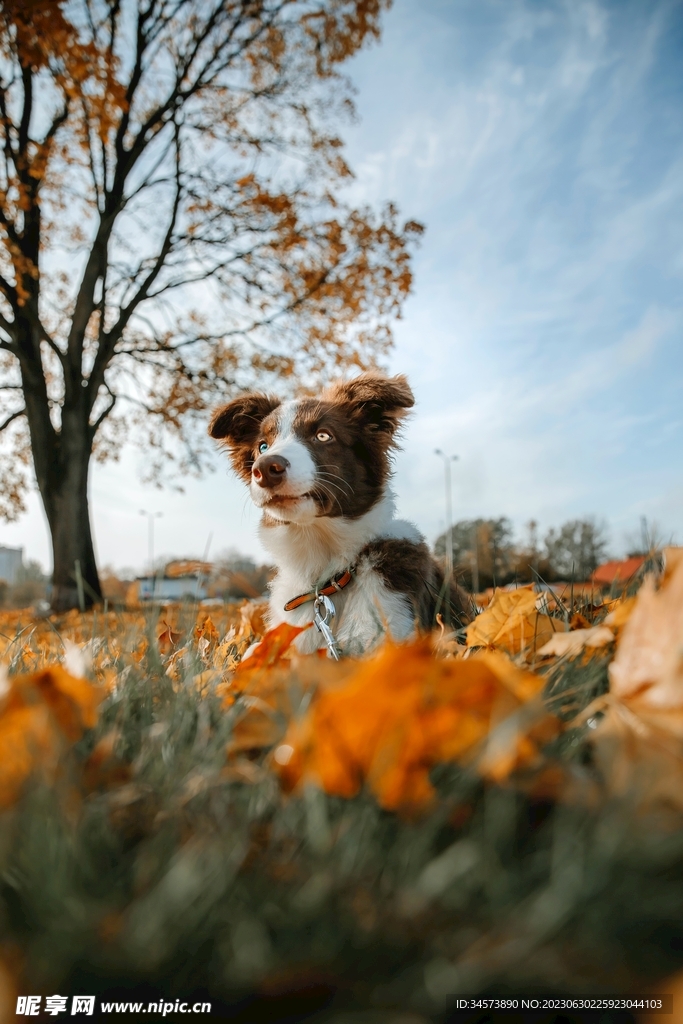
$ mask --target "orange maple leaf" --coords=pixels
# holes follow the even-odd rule
[[[540,692],[544,680],[517,668],[503,655],[486,653],[464,660],[435,659],[427,639],[410,646],[385,645],[376,657],[361,663],[348,680],[334,689],[320,691],[304,721],[292,723],[275,757],[285,785],[289,789],[310,778],[330,794],[352,798],[366,781],[382,806],[388,809],[418,809],[427,806],[435,795],[428,775],[431,767],[440,762],[462,759],[472,752],[495,726]],[[507,773],[537,752],[537,746],[515,732],[515,742],[503,751]],[[486,772],[502,774],[495,757]]]
[[[311,626],[297,627],[284,622],[265,633],[262,639],[254,649],[251,655],[238,666],[236,674],[274,667],[288,650],[298,635]]]

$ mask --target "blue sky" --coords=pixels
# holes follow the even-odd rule
[[[397,329],[391,371],[408,373],[419,401],[397,462],[396,485],[401,513],[415,521],[431,541],[443,526],[443,477],[435,446],[460,455],[453,472],[454,518],[509,515],[519,532],[531,516],[545,528],[589,513],[608,521],[614,552],[621,552],[643,515],[683,544],[683,16],[683,3],[655,0],[607,3],[578,0],[397,0],[385,20],[384,38],[350,63],[360,120],[344,133],[356,179],[350,193],[356,202],[397,201],[404,216],[422,220],[428,228],[416,259],[415,289]],[[202,554],[210,534],[212,552],[233,546],[258,555],[254,515],[224,467],[180,496],[141,487],[132,454],[114,466],[94,468],[92,485],[96,542],[102,564],[141,565],[146,555],[146,529],[139,508],[165,510],[157,528],[157,552]],[[28,555],[49,563],[47,536],[38,504],[33,498],[29,513],[15,526],[0,525],[0,543],[24,544]]]

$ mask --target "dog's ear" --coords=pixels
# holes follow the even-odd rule
[[[336,400],[351,404],[360,414],[370,430],[388,432],[392,437],[401,422],[415,402],[413,393],[404,374],[390,377],[377,373],[367,372],[347,382],[340,382],[331,388],[331,396]]]
[[[239,397],[216,411],[211,420],[208,431],[211,437],[225,441],[231,447],[254,443],[260,430],[260,425],[264,418],[280,404],[280,400],[272,396],[256,393],[251,393]]]

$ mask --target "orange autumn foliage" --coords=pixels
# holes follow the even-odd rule
[[[271,747],[281,737],[283,730],[282,722],[292,714],[287,689],[289,663],[286,659],[294,640],[306,627],[297,627],[282,623],[266,633],[250,656],[238,666],[224,698],[226,706],[230,706],[239,692],[247,708],[246,713],[236,722],[229,748],[230,755],[237,751]],[[278,671],[278,664],[284,661],[281,667],[285,671]]]
[[[467,659],[435,659],[429,641],[423,640],[407,647],[388,644],[373,658],[360,663],[349,679],[337,687],[321,690],[309,713],[299,722],[293,722],[275,756],[284,783],[289,789],[309,780],[318,784],[329,794],[351,798],[367,783],[383,808],[413,810],[427,807],[435,797],[428,770],[439,762],[469,759],[495,726],[540,694],[544,680],[515,667],[507,658],[490,652]],[[486,773],[500,777],[537,756],[537,746],[527,735],[513,730],[486,766]],[[547,718],[539,704],[537,718]]]
[[[0,704],[0,808],[9,806],[16,800],[26,779],[40,769],[49,775],[53,772],[65,742],[74,744],[82,735],[84,730],[97,724],[97,708],[102,696],[100,688],[83,679],[72,676],[62,666],[56,665],[37,673],[17,677],[10,681]]]
[[[269,387],[285,377],[287,386],[374,365],[392,343],[392,326],[412,288],[411,255],[423,226],[400,217],[395,205],[352,207],[345,186],[352,177],[338,132],[354,102],[340,65],[380,32],[381,17],[390,0],[291,0],[284,4],[181,2],[94,3],[89,0],[6,0],[0,6],[0,60],[2,68],[0,211],[0,302],[2,306],[0,515],[12,519],[22,511],[33,467],[52,532],[54,563],[52,605],[58,611],[98,601],[102,594],[91,537],[62,496],[75,493],[92,456],[100,463],[116,457],[127,440],[145,449],[145,475],[160,482],[173,462],[182,474],[208,467],[209,449],[198,443],[197,425],[207,420],[210,407],[247,386]],[[77,558],[85,591],[79,596],[72,577]],[[132,378],[141,392],[122,413]],[[39,383],[24,403],[22,390],[27,380]],[[168,304],[169,293],[183,294],[182,304]]]
[[[295,638],[310,626],[299,627],[283,622],[273,629],[267,632],[249,658],[242,662],[237,671],[241,679],[246,674],[274,667],[277,663],[289,649]]]
[[[631,791],[642,804],[681,808],[683,804],[683,657],[681,645],[683,626],[683,556],[680,549],[668,548],[665,552],[665,570],[659,577],[647,576],[636,596],[616,604],[605,621],[620,630],[616,654],[609,667],[610,692],[598,697],[580,714],[579,722],[595,717],[593,740],[595,761],[603,772],[608,791],[619,794]]]

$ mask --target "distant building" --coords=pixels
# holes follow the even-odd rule
[[[597,567],[591,575],[591,582],[597,586],[626,585],[646,561],[646,556],[634,556],[621,561],[615,560],[607,562]]]
[[[205,576],[189,575],[177,577],[165,576],[138,577],[137,582],[138,593],[137,598],[140,602],[149,601],[170,602],[188,600],[203,600],[207,596]]]
[[[19,580],[20,574],[23,567],[23,548],[13,548],[4,546],[0,546],[0,579],[11,585],[16,584]]]

